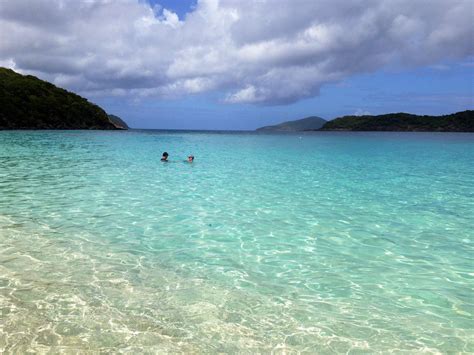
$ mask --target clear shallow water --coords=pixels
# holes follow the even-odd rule
[[[0,352],[52,351],[197,352],[353,353],[401,351],[434,353],[474,352],[474,232],[474,134],[318,133],[298,135],[272,135],[142,131],[116,132],[44,132],[0,132]],[[172,162],[163,165],[159,160],[163,150],[169,151]],[[197,157],[193,166],[182,162],[190,152]]]

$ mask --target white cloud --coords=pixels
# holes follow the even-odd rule
[[[164,9],[163,12],[163,18],[162,22],[168,25],[173,28],[175,28],[179,27],[182,23],[179,19],[178,15],[166,9]]]
[[[446,71],[451,69],[450,66],[443,64],[434,64],[436,65],[431,65],[430,68],[438,71]]]
[[[359,73],[372,72],[389,65],[428,65],[434,68],[450,58],[464,61],[474,54],[472,18],[473,4],[472,0],[434,0],[430,1],[388,0],[347,1],[343,0],[266,0],[252,1],[230,0],[200,0],[194,10],[181,19],[173,12],[159,5],[152,7],[142,0],[90,0],[86,1],[64,0],[2,0],[0,4],[0,64],[37,75],[72,90],[91,95],[122,95],[172,97],[215,90],[222,92],[223,101],[230,103],[282,104],[317,95],[321,86]]]
[[[231,103],[257,103],[262,101],[263,100],[262,96],[258,93],[256,88],[253,86],[249,86],[236,92],[232,94],[229,94],[225,100],[226,102]]]
[[[371,112],[366,110],[364,110],[360,108],[358,108],[354,113],[355,116],[362,116],[371,115]]]

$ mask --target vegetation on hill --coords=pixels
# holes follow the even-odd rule
[[[257,131],[286,131],[288,132],[295,131],[316,130],[322,127],[326,122],[326,120],[316,116],[309,117],[297,120],[284,122],[276,125],[269,126],[265,126],[257,129]]]
[[[6,68],[0,68],[0,129],[124,129],[123,125],[117,125],[111,120],[105,111],[98,106],[89,102],[80,96],[57,87],[50,83],[29,75],[24,76]]]
[[[119,117],[115,115],[109,114],[108,116],[109,118],[116,127],[123,129],[129,129],[129,127],[125,121]]]
[[[422,116],[404,113],[394,113],[375,116],[366,115],[362,116],[344,116],[327,122],[321,129],[325,131],[332,130],[355,131],[440,131],[449,132],[474,132],[474,111],[468,110],[448,115],[440,116]]]

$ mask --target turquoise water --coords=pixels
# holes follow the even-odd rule
[[[330,353],[405,352],[428,353],[474,352],[474,134],[386,133],[312,133],[297,135],[273,135],[144,131],[112,132],[62,131],[26,132],[0,132],[0,352],[115,352],[163,352]],[[163,150],[169,151],[171,163],[159,162]],[[190,152],[197,157],[193,165],[182,162]]]

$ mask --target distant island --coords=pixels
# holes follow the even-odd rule
[[[284,132],[290,132],[310,130],[317,130],[321,128],[327,121],[320,117],[314,116],[301,119],[292,121],[287,121],[276,125],[266,126],[257,129],[257,131],[266,131],[271,132],[275,131]]]
[[[449,132],[474,132],[474,111],[468,110],[452,114],[440,116],[416,115],[405,113],[395,113],[373,116],[369,115],[359,116],[344,116],[327,122],[320,130],[323,131],[416,131]]]
[[[129,129],[129,127],[125,121],[119,117],[115,115],[109,114],[108,117],[111,122],[118,128],[123,129]]]
[[[21,75],[8,68],[0,68],[0,130],[21,129],[102,129],[107,130],[128,129],[127,124],[117,116],[109,115],[101,108],[78,95],[57,87],[49,82],[41,80],[31,75]]]
[[[382,115],[344,116],[328,121],[316,116],[313,116],[297,120],[284,122],[280,124],[258,128],[257,131],[277,132],[320,131],[412,131],[441,132],[474,132],[474,112],[472,109],[452,114],[440,116],[418,115],[403,113],[391,113]]]

